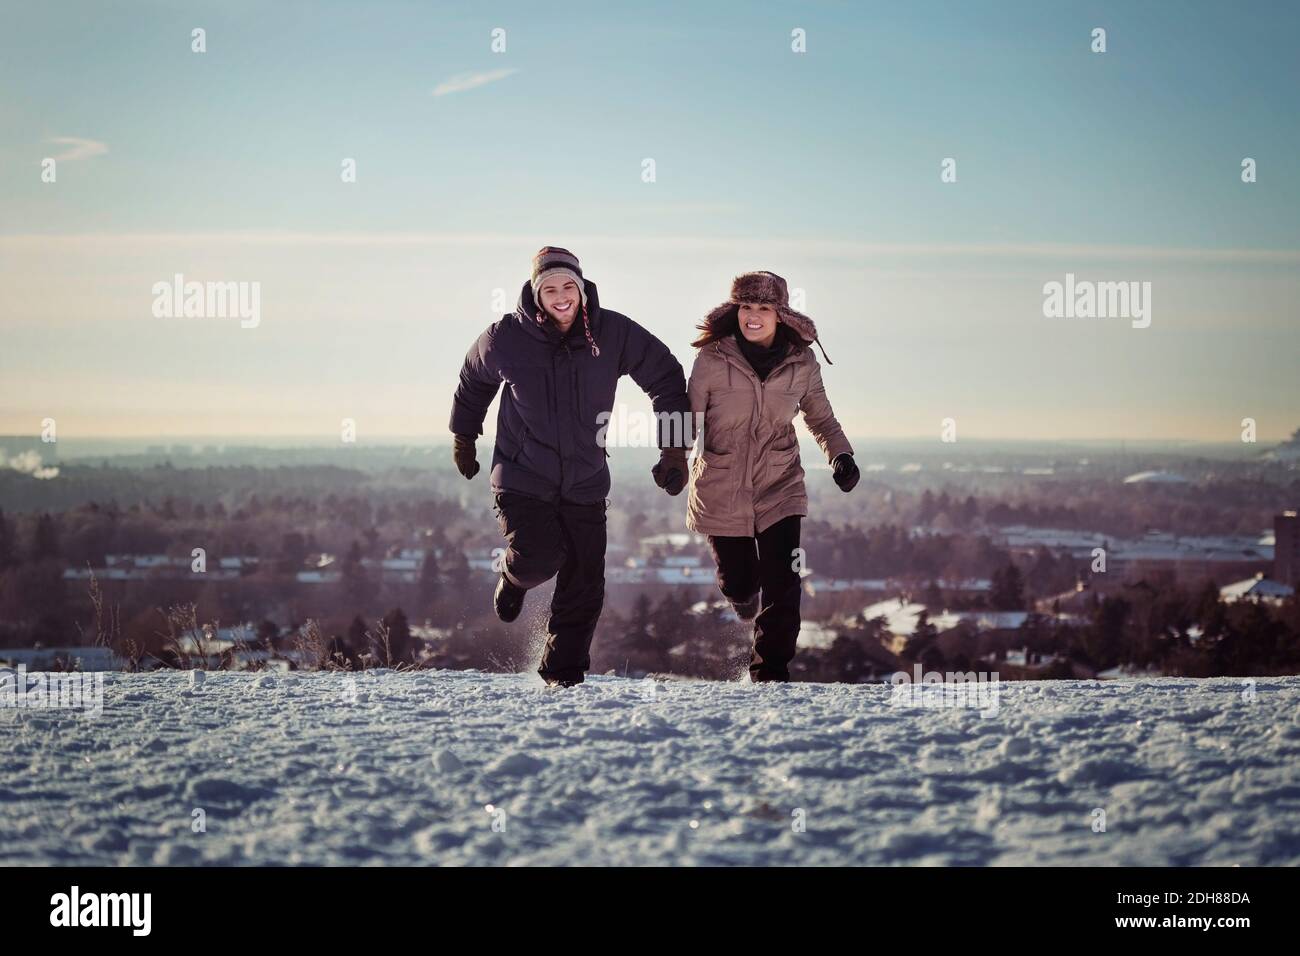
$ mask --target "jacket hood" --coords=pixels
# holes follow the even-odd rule
[[[531,283],[526,281],[522,285],[514,314],[521,327],[531,336],[553,343],[559,342],[559,334],[553,323],[547,316],[543,322],[537,321],[539,308],[534,298]],[[588,320],[592,336],[599,343],[601,324],[601,311],[596,284],[589,279],[583,280],[587,303]],[[581,315],[574,318],[579,325],[578,332],[581,333]],[[585,344],[580,333],[577,338]]]

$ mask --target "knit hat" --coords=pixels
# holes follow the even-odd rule
[[[564,276],[573,280],[580,290],[582,317],[584,334],[592,350],[594,357],[600,354],[591,332],[587,308],[587,297],[584,280],[578,258],[566,249],[552,246],[544,246],[533,258],[531,285],[534,301],[537,307],[536,318],[539,324],[544,324],[548,317],[540,302],[540,288],[546,279],[557,276]]]
[[[815,325],[809,317],[790,308],[788,287],[785,279],[769,271],[755,271],[736,276],[733,281],[729,300],[712,310],[705,318],[705,327],[715,327],[743,302],[773,305],[776,309],[779,320],[787,324],[808,345],[816,343],[828,365],[832,364],[818,339]]]

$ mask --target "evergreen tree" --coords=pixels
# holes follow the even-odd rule
[[[47,513],[43,513],[38,519],[35,531],[32,555],[35,561],[57,558],[59,554],[59,546],[56,526],[52,517]]]
[[[994,571],[989,599],[992,609],[1002,611],[1025,610],[1025,601],[1022,576],[1017,566],[1013,562]]]
[[[4,514],[3,509],[0,509],[0,571],[17,563],[17,557],[12,527]]]
[[[442,588],[440,570],[437,556],[434,549],[425,549],[417,586],[417,592],[419,604],[416,610],[417,616],[421,614],[430,614],[437,602]]]

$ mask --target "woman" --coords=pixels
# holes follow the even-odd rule
[[[810,347],[818,337],[812,320],[790,308],[786,280],[770,272],[750,272],[734,278],[730,299],[708,314],[693,345],[699,349],[687,387],[695,420],[703,423],[700,446],[692,465],[687,527],[707,536],[717,567],[717,583],[742,620],[756,622],[749,671],[753,682],[789,680],[788,666],[795,653],[800,623],[801,584],[796,552],[799,547],[801,517],[807,515],[807,499],[793,418],[799,412],[831,464],[836,485],[848,493],[860,479],[851,447],[835,417],[824,390],[818,362]]]

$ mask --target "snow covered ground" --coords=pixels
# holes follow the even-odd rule
[[[889,686],[651,682],[600,676],[568,690],[546,690],[534,675],[378,671],[354,675],[212,673],[192,687],[189,673],[107,674],[100,717],[54,709],[0,709],[0,863],[105,864],[983,864],[1300,865],[1300,678],[1261,678],[1250,695],[1240,679],[1002,683],[995,712],[892,704]]]

